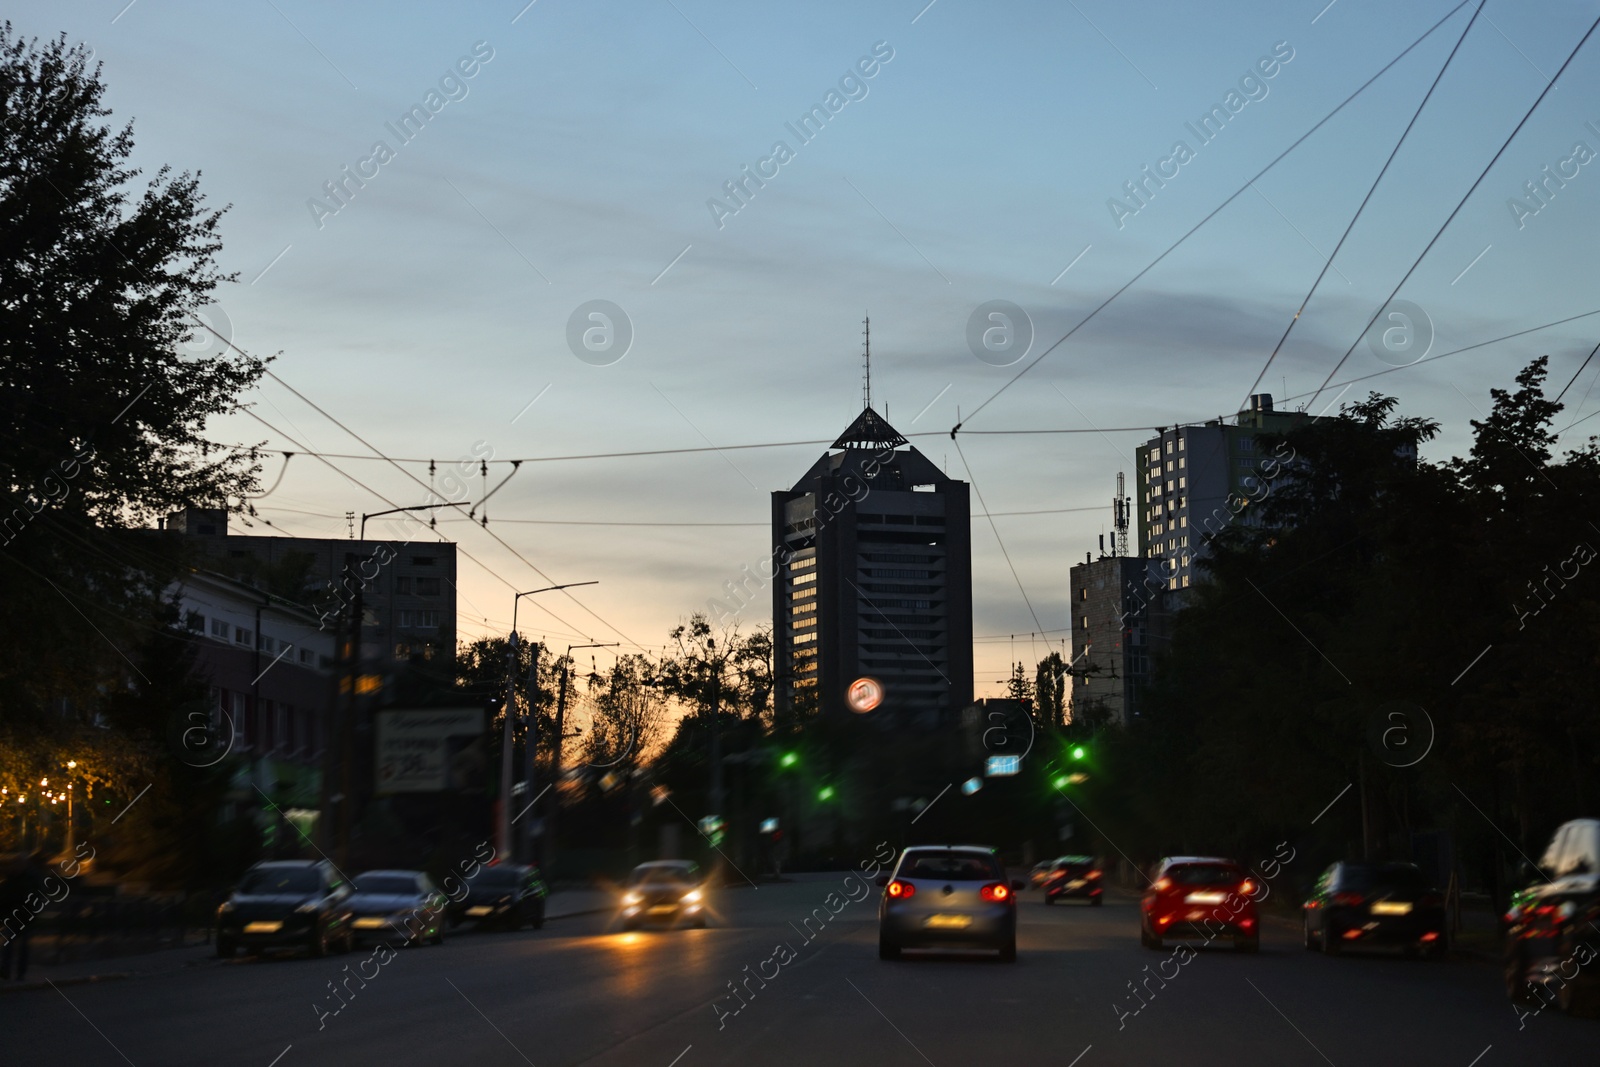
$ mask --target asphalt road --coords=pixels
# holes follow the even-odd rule
[[[842,875],[805,875],[790,883],[725,891],[716,901],[720,919],[706,930],[618,933],[604,915],[552,921],[540,932],[453,935],[443,946],[406,949],[379,965],[370,950],[322,959],[208,960],[149,977],[0,996],[0,1064],[278,1066],[373,1064],[700,1067],[707,1065],[870,1064],[876,1067],[1043,1063],[1057,1067],[1123,1065],[1457,1065],[1594,1064],[1600,1061],[1600,1025],[1547,1011],[1521,1018],[1504,998],[1495,966],[1468,960],[1430,962],[1379,955],[1331,959],[1304,951],[1295,932],[1268,927],[1256,957],[1205,948],[1189,959],[1139,948],[1134,902],[1045,907],[1036,891],[1022,894],[1017,964],[948,956],[881,963],[876,956],[876,895],[844,904]],[[744,1001],[732,999],[726,985],[763,972],[771,979],[750,978]],[[328,983],[349,980],[339,1013]],[[809,941],[800,925],[818,907],[830,921],[812,920]],[[375,974],[362,988],[353,976]]]

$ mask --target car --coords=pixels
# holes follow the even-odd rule
[[[1516,894],[1506,917],[1505,986],[1512,1000],[1540,1000],[1554,1003],[1562,1012],[1587,1019],[1600,1016],[1600,872],[1600,820],[1578,818],[1558,827],[1537,865],[1523,864],[1525,888]]]
[[[348,951],[355,944],[348,899],[352,893],[348,882],[329,861],[265,861],[248,868],[226,902],[219,907],[216,920],[215,945],[217,957],[232,958],[241,946],[248,949],[301,948],[314,957],[324,956],[336,945]]]
[[[1176,856],[1163,859],[1157,866],[1154,879],[1141,897],[1140,944],[1158,950],[1166,940],[1210,942],[1221,936],[1230,939],[1236,951],[1253,953],[1259,950],[1259,925],[1255,895],[1257,883],[1243,866],[1232,859],[1198,856]]]
[[[1429,883],[1414,863],[1337,862],[1324,870],[1303,905],[1304,945],[1309,950],[1321,949],[1327,955],[1338,955],[1344,948],[1369,945],[1396,945],[1431,956],[1442,956],[1448,947],[1448,925],[1443,893]]]
[[[481,928],[520,929],[527,925],[539,930],[544,924],[547,889],[536,866],[507,863],[501,863],[482,867],[466,881],[467,893],[449,909],[449,921],[452,926],[470,922]]]
[[[1036,864],[1030,869],[1029,882],[1032,887],[1040,887],[1047,881],[1057,862],[1053,860],[1045,860]]]
[[[1061,899],[1076,898],[1088,900],[1091,906],[1101,906],[1103,899],[1103,872],[1098,861],[1090,856],[1072,855],[1058,858],[1052,865],[1051,871],[1044,884],[1044,900],[1047,905],[1052,905]]]
[[[981,948],[996,951],[1003,962],[1016,961],[1016,899],[1026,882],[1010,880],[994,849],[981,846],[912,846],[903,851],[892,875],[879,877],[878,884],[884,889],[879,908],[879,957],[885,960],[899,959],[903,949]]]
[[[705,881],[698,865],[690,860],[666,860],[641,863],[630,874],[619,903],[621,927],[625,930],[634,930],[648,923],[677,924],[682,923],[699,927],[707,926],[707,906]]]
[[[444,935],[446,898],[425,873],[413,870],[372,870],[356,875],[352,880],[352,894],[346,903],[353,917],[352,935],[357,943],[385,940],[396,935],[407,945],[424,941],[441,945]]]

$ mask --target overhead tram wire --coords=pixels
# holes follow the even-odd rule
[[[1596,18],[1588,30],[1522,117],[1479,175],[1385,300],[1379,306],[1319,388],[1312,395],[1313,402],[1342,367],[1356,347],[1416,270],[1533,114],[1600,25],[1600,17]]]
[[[343,470],[321,455],[304,451],[300,453],[317,459],[357,487],[392,507],[401,507],[396,502]],[[457,551],[478,566],[486,573],[512,590],[516,590],[517,586],[457,543]],[[248,408],[241,408],[242,412],[250,416],[284,439],[298,446],[299,442]],[[539,608],[570,629],[577,630],[576,626],[560,616],[546,606],[539,604]],[[443,541],[443,535],[433,531]]]
[[[1288,339],[1343,246],[1416,123],[1482,11],[1486,0],[1481,0],[1412,116],[1337,242],[1262,368],[1241,402],[1241,408],[1248,404],[1248,397],[1254,394]]]
[[[1275,157],[1243,185],[1174,242],[1164,251],[1097,306],[1061,337],[1020,370],[1006,383],[967,416],[967,421],[978,414],[1057,348],[1180,246],[1191,236],[1251,187],[1255,182],[1312,135],[1464,7],[1471,1],[1463,0],[1459,4],[1374,74],[1332,110]],[[949,432],[953,440],[962,428],[963,422],[958,422]]]
[[[1567,384],[1560,392],[1555,399],[1554,403],[1559,403],[1562,398],[1575,382],[1592,360],[1597,352],[1600,352],[1600,343],[1597,343],[1583,363],[1574,374]],[[1593,386],[1591,382],[1591,391]]]
[[[1042,632],[1044,628],[1033,607],[991,514],[989,523],[1005,559],[1037,629]],[[967,473],[968,479],[984,510],[985,514],[989,514],[987,506],[962,450],[959,441],[955,441],[958,454]]]
[[[432,489],[379,449],[269,369],[264,369],[264,373],[350,436],[423,488]],[[570,601],[631,645],[644,647],[576,598],[569,589],[560,590]],[[545,581],[555,584],[551,577],[497,534],[484,526],[482,530]],[[249,355],[208,324],[204,327],[225,344],[242,355]],[[451,508],[469,517],[470,513],[457,503],[447,502]]]

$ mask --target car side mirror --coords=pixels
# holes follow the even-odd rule
[[[881,888],[886,887],[890,880],[888,875],[880,875],[876,880],[876,885]]]
[[[1013,890],[1020,891],[1026,889],[1026,883],[1022,880],[1014,880],[1010,883]]]

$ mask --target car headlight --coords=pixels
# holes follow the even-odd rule
[[[628,892],[623,896],[622,901],[625,905],[636,905],[642,902],[642,895],[636,892]]]
[[[699,903],[702,899],[702,891],[699,889],[694,889],[686,893],[682,898],[683,903]]]

